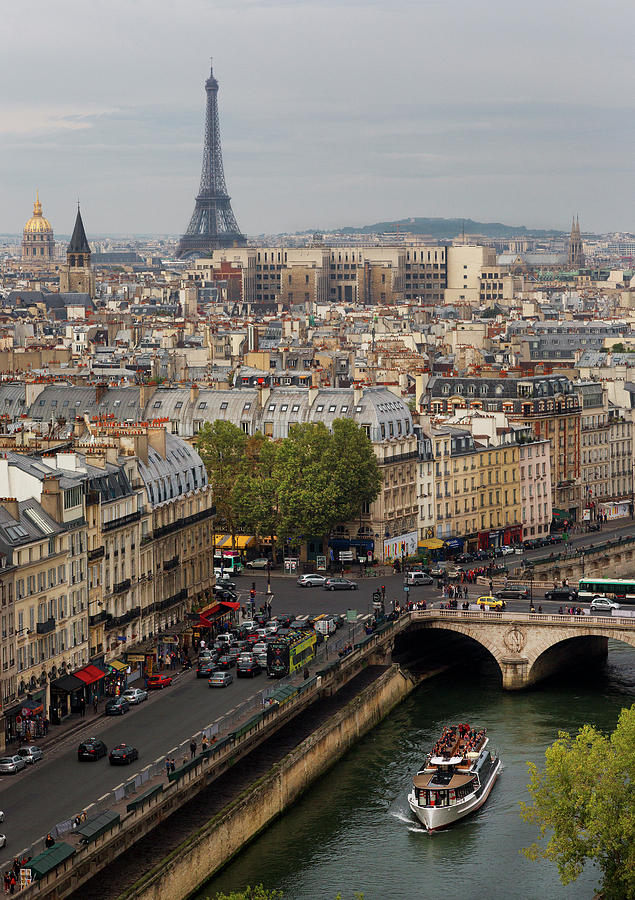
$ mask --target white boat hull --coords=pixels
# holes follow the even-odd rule
[[[443,829],[480,808],[486,801],[493,787],[501,768],[501,762],[498,758],[490,771],[486,782],[481,790],[465,798],[461,802],[451,806],[439,807],[419,806],[413,790],[408,796],[409,806],[424,827],[431,832]]]

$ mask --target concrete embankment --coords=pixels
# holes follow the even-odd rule
[[[415,688],[415,681],[397,665],[392,665],[359,692],[353,699],[320,725],[292,751],[238,797],[187,839],[134,885],[119,896],[128,900],[180,900],[194,892],[260,832],[297,800],[310,785],[333,765],[365,734],[383,718]]]
[[[73,900],[181,900],[194,892],[260,832],[297,800],[308,787],[342,757],[355,742],[379,722],[423,680],[446,667],[413,676],[395,665],[369,665],[335,693],[323,695],[252,752],[240,759],[169,817],[157,822],[151,832],[119,855],[114,862],[73,892],[57,896],[71,896]]]

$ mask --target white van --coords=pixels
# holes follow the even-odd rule
[[[315,619],[314,626],[315,631],[324,635],[330,635],[336,631],[335,621],[331,618],[326,616],[322,618]]]
[[[420,570],[406,572],[405,581],[406,585],[410,586],[423,585],[430,585],[434,583],[434,580],[431,576]]]

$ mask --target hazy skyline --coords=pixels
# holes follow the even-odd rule
[[[635,230],[631,199],[635,193],[635,69],[632,46],[635,6],[626,2],[537,2],[523,7],[495,0],[484,6],[461,0],[392,0],[391,6],[371,0],[115,0],[98,7],[65,0],[52,4],[36,0],[27,7],[4,7],[0,69],[5,86],[0,123],[0,232],[19,232],[31,211],[36,187],[56,233],[71,232],[78,195],[88,233],[182,233],[192,213],[200,175],[204,113],[204,83],[211,55],[220,85],[219,100],[225,172],[239,226],[248,234],[355,225],[414,216],[461,217],[568,230],[572,213],[579,212],[582,230]]]

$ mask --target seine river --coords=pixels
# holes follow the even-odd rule
[[[586,721],[611,730],[622,707],[635,703],[635,651],[619,644],[610,644],[608,664],[597,671],[562,676],[524,694],[502,693],[492,672],[468,672],[442,676],[427,682],[360,743],[294,807],[243,852],[199,893],[197,900],[258,883],[283,891],[285,900],[333,900],[339,892],[344,900],[353,900],[356,891],[363,892],[365,900],[496,900],[562,898],[592,899],[598,878],[591,866],[574,885],[564,889],[552,864],[528,861],[519,851],[533,841],[534,833],[518,816],[519,801],[527,798],[527,761],[542,762],[544,751],[560,729],[574,731]],[[411,816],[406,799],[411,777],[423,755],[445,724],[461,721],[488,728],[492,746],[499,749],[505,766],[488,802],[478,813],[444,832],[428,836]]]

